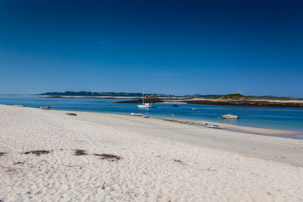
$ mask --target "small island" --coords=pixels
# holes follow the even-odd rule
[[[183,100],[181,101],[190,104],[196,104],[217,105],[238,106],[244,106],[265,107],[270,107],[291,108],[303,108],[303,100],[294,98],[286,97],[263,96],[245,96],[241,94],[237,93],[238,94],[231,94],[216,96],[214,96],[206,98],[199,98],[187,100]]]
[[[246,96],[239,93],[222,95],[199,95],[201,94],[179,96],[162,94],[158,94],[146,94],[144,97],[144,101],[147,103],[161,103],[166,102],[173,103],[178,102],[190,104],[218,105],[235,106],[243,106],[266,107],[293,108],[303,108],[303,99],[288,97],[262,96]],[[109,92],[94,92],[80,91],[76,92],[72,91],[67,91],[63,92],[49,92],[40,94],[35,96],[41,97],[56,98],[83,98],[106,99],[128,99],[126,100],[115,102],[118,103],[131,103],[136,104],[142,102],[142,93]]]

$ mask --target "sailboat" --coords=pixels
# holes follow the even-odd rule
[[[137,105],[138,108],[151,108],[152,106],[152,104],[150,103],[144,103],[144,89],[143,87],[142,94],[142,104]]]

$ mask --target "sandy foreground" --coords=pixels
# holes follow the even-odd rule
[[[46,111],[38,109],[6,106],[0,104],[0,201],[167,201],[303,201],[303,140],[273,137],[205,128],[200,126],[184,124],[156,119],[86,112],[76,112],[78,116],[69,116],[63,111]],[[39,154],[35,153],[36,150],[45,150]]]

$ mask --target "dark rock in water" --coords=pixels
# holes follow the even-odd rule
[[[144,98],[144,102],[147,103],[161,103],[164,101],[162,100],[157,97],[153,95],[146,95]],[[115,102],[118,103],[130,103],[141,104],[142,102],[142,98],[138,98],[140,99],[135,99],[123,101]]]
[[[142,99],[133,99],[135,100],[130,100],[115,102],[118,103],[131,103],[129,104],[133,103],[136,104],[140,104],[142,103]],[[162,100],[158,99],[154,99],[152,100],[148,99],[144,99],[144,102],[147,103],[159,103],[163,102]]]

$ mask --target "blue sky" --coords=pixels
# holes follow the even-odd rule
[[[49,91],[81,90],[94,91],[140,92],[143,85],[148,93],[187,94],[222,94],[240,91],[246,95],[269,95],[303,97],[303,25],[303,1],[269,1],[265,0],[245,1],[184,1],[172,0],[136,1],[114,0],[110,1],[76,0],[72,1],[44,0],[0,0],[0,94],[13,93],[39,93]]]

